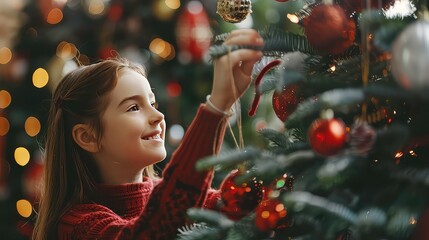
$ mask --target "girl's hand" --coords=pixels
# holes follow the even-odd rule
[[[240,49],[234,51],[219,58],[214,61],[214,80],[210,100],[214,106],[223,111],[228,111],[237,99],[242,96],[249,86],[251,82],[251,76],[254,64],[264,55],[261,51],[246,49]],[[233,30],[228,37],[223,43],[227,45],[250,45],[260,47],[264,45],[263,39],[256,30],[250,29]]]

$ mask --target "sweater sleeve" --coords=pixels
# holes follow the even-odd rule
[[[195,165],[198,160],[209,155],[217,154],[219,150],[224,137],[226,126],[224,116],[213,113],[205,109],[205,105],[202,104],[199,108],[196,117],[189,127],[180,145],[173,154],[169,162],[163,172],[163,180],[154,188],[144,213],[137,222],[138,228],[136,229],[139,233],[138,236],[149,236],[150,239],[173,239],[177,234],[177,229],[186,224],[186,210],[192,207],[203,207],[213,176],[213,171],[196,172]]]
[[[218,153],[225,134],[226,124],[226,117],[205,110],[205,105],[201,103],[196,116],[190,125],[180,145],[173,154],[163,173],[163,180],[155,186],[144,210],[139,217],[130,221],[124,220],[118,216],[109,209],[99,205],[92,204],[85,207],[77,207],[68,212],[59,225],[59,239],[175,239],[178,229],[186,224],[186,210],[192,207],[203,207],[206,200],[213,176],[213,171],[196,172],[195,163],[201,158]]]

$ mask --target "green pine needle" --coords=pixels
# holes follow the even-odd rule
[[[290,210],[298,212],[306,209],[310,211],[311,208],[314,211],[324,212],[337,217],[346,221],[352,224],[356,222],[357,216],[353,211],[342,205],[328,200],[328,199],[312,194],[308,192],[296,191],[286,193],[283,197],[283,202],[288,208]]]
[[[217,240],[221,238],[221,235],[219,229],[208,227],[204,224],[194,224],[190,226],[185,226],[181,228],[178,229],[179,232],[176,239],[179,240]]]
[[[285,53],[290,52],[299,51],[305,53],[311,54],[315,54],[316,52],[310,45],[306,37],[302,35],[300,35],[285,31],[277,29],[270,29],[269,31],[263,32],[261,31],[260,33],[265,42],[264,46],[260,48],[252,46],[227,46],[223,44],[214,45],[210,47],[208,52],[211,59],[215,59],[227,54],[229,52],[235,51],[241,49],[255,49],[263,51],[265,55],[274,55],[278,56]],[[221,43],[229,35],[225,34],[221,34],[223,35],[215,37],[217,43]]]
[[[191,208],[187,210],[187,214],[189,218],[197,222],[204,222],[207,226],[212,227],[216,227],[222,229],[227,229],[233,226],[235,222],[231,220],[223,214],[217,211],[207,209]]]
[[[300,103],[295,111],[286,119],[285,124],[287,128],[297,127],[301,121],[301,120],[318,112],[325,109],[332,109],[337,112],[346,112],[350,110],[350,106],[353,106],[364,101],[366,97],[362,89],[354,88],[350,88],[346,89],[335,89],[327,91],[323,93],[318,96],[316,101],[312,98],[307,99]]]
[[[273,144],[276,146],[284,148],[286,148],[288,147],[290,142],[286,136],[282,133],[275,130],[274,129],[264,128],[265,129],[261,129],[258,133],[260,134],[267,139]]]
[[[218,156],[211,156],[201,159],[196,163],[196,167],[197,171],[203,171],[208,170],[215,166],[223,168],[230,168],[254,159],[260,157],[260,152],[253,148],[249,148],[242,150],[244,149],[234,150],[222,153]]]

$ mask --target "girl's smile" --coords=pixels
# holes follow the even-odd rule
[[[146,77],[130,69],[124,68],[119,71],[117,84],[109,95],[109,102],[105,111],[102,117],[103,129],[99,151],[94,154],[97,164],[102,169],[101,173],[104,181],[115,182],[130,182],[130,179],[136,179],[140,182],[143,169],[148,166],[163,160],[166,156],[166,151],[164,142],[165,136],[165,126],[164,115],[158,111],[154,93]]]

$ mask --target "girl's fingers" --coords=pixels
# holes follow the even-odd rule
[[[233,66],[237,66],[241,64],[241,66],[242,70],[247,71],[252,71],[253,65],[256,62],[263,56],[263,53],[260,51],[251,50],[247,49],[242,49],[234,51],[230,54],[231,56],[231,62]],[[252,67],[248,66],[251,65]]]
[[[241,68],[243,72],[246,76],[250,76],[252,72],[253,68],[254,65],[256,61],[252,61],[250,62],[243,62],[241,66]]]
[[[249,45],[262,46],[263,44],[263,40],[261,36],[260,36],[258,32],[252,29],[241,29],[239,30],[233,31],[225,41],[224,44],[229,45]]]

